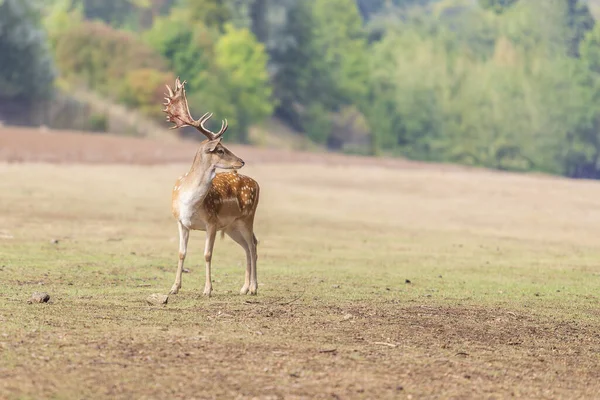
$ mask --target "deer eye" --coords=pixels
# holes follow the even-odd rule
[[[224,154],[224,151],[222,149],[218,149],[216,152],[217,154],[222,155]]]

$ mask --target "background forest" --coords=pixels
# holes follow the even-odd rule
[[[50,118],[48,112],[38,119],[28,116],[43,102],[56,102],[58,97],[82,101],[81,92],[124,106],[150,119],[163,120],[160,110],[165,85],[179,75],[187,80],[190,105],[197,115],[211,110],[218,120],[228,118],[231,127],[228,139],[248,143],[250,128],[275,118],[297,133],[331,150],[363,154],[384,155],[439,162],[451,162],[520,171],[534,170],[574,177],[600,178],[600,27],[594,17],[600,2],[577,0],[107,0],[0,0],[0,118],[10,123],[24,123],[16,117],[26,115],[29,122]],[[107,131],[104,115],[93,113],[84,122],[88,130]],[[75,120],[62,112],[63,126]]]

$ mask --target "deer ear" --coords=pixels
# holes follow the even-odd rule
[[[219,138],[217,139],[208,141],[206,145],[205,146],[205,150],[206,152],[210,152],[214,151],[217,145],[221,142],[221,138]]]

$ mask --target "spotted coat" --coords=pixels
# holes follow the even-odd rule
[[[252,178],[233,172],[218,173],[212,181],[212,184],[207,194],[203,205],[210,219],[215,219],[224,205],[231,202],[236,203],[242,217],[252,214],[256,207],[259,194],[259,187],[257,182]]]

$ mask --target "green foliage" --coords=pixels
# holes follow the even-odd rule
[[[356,104],[360,109],[365,104],[368,92],[369,67],[367,60],[366,36],[356,4],[351,0],[300,0],[288,10],[287,25],[283,35],[292,39],[290,45],[276,50],[273,55],[276,74],[274,78],[275,92],[281,103],[277,113],[296,128],[304,132],[321,143],[327,143],[331,132],[330,118],[327,113],[338,112],[344,104]]]
[[[500,21],[508,37],[514,42],[524,47],[531,52],[545,52],[554,55],[562,55],[566,54],[572,57],[579,57],[579,44],[587,31],[593,28],[594,21],[586,4],[580,0],[529,0],[517,2]]]
[[[262,120],[273,113],[272,91],[267,70],[267,56],[264,46],[258,42],[252,33],[247,29],[236,29],[230,24],[224,26],[225,32],[215,45],[215,64],[219,71],[221,79],[217,82],[214,93],[215,99],[226,102],[235,108],[237,139],[243,142],[247,141],[247,131],[250,125]]]
[[[159,108],[158,103],[162,96],[158,95],[159,91],[164,92],[164,83],[172,81],[173,75],[168,73],[166,61],[130,32],[118,31],[100,22],[84,22],[56,34],[55,57],[63,78],[73,85],[81,85],[105,95],[138,107],[151,115],[156,115],[155,109]]]
[[[581,56],[583,64],[592,72],[600,74],[600,25],[596,25],[593,30],[590,31],[586,34],[585,39],[581,44],[580,49]]]
[[[434,150],[442,131],[442,115],[440,109],[449,95],[444,84],[454,78],[454,66],[449,54],[445,51],[443,31],[433,40],[408,31],[403,31],[387,36],[384,40],[374,46],[372,56],[373,70],[372,74],[373,98],[369,113],[369,119],[379,147],[395,153],[400,153],[414,158],[437,159]]]
[[[401,8],[405,8],[417,6],[422,6],[440,0],[357,0],[356,3],[359,10],[363,18],[367,20],[376,15],[387,12],[393,7]]]
[[[334,86],[337,93],[332,96],[341,104],[363,99],[366,94],[368,75],[368,66],[366,56],[366,35],[363,29],[360,16],[354,0],[315,0],[312,9],[314,20],[314,44],[322,58],[325,66],[330,72],[334,80]]]
[[[178,75],[184,77],[189,82],[188,86],[191,92],[199,90],[206,84],[208,78],[205,72],[209,70],[212,56],[212,49],[215,37],[202,25],[191,26],[186,23],[187,17],[182,10],[176,9],[167,16],[157,18],[151,30],[145,33],[144,37],[147,43],[170,63],[170,68]]]
[[[95,113],[90,116],[88,121],[89,129],[93,132],[106,132],[108,128],[108,119],[106,115],[104,114]]]
[[[568,76],[571,92],[560,99],[560,104],[555,104],[562,117],[562,122],[565,133],[564,139],[567,144],[564,148],[561,161],[563,168],[561,172],[567,176],[600,179],[600,108],[598,104],[600,97],[600,55],[597,48],[600,43],[600,26],[596,25],[594,29],[586,34],[585,39],[580,43],[581,62],[575,65]]]
[[[113,0],[109,1],[101,0],[79,0],[86,18],[92,20],[98,19],[116,27],[123,26],[131,15],[136,5],[135,3],[129,0]]]
[[[147,27],[152,24],[153,18],[167,11],[173,4],[174,0],[113,0],[109,1],[101,0],[72,0],[75,5],[81,8],[86,18],[90,20],[100,20],[107,24],[117,28],[126,28],[136,31]]]
[[[61,71],[66,78],[86,84],[90,88],[105,93],[110,93],[121,84],[130,71],[141,68],[155,68],[161,70],[166,68],[166,62],[151,49],[133,35],[127,32],[115,30],[100,22],[85,22],[62,33],[58,38],[56,49],[56,61]]]
[[[451,34],[445,45],[451,47],[450,53],[455,53],[459,50],[468,51],[470,56],[483,61],[490,58],[494,52],[496,41],[501,34],[500,21],[494,14],[483,12],[479,7],[472,7],[470,3],[464,0],[447,0],[436,4],[435,11],[437,15],[437,20],[426,19],[419,22],[421,26],[417,28],[412,23],[409,29],[418,29],[425,36],[436,37],[440,28],[451,30]],[[441,25],[438,20],[444,21]]]
[[[0,63],[0,97],[5,99],[24,100],[28,101],[38,98],[48,96],[51,92],[55,74],[54,67],[48,48],[47,36],[41,28],[40,19],[34,8],[33,2],[29,0],[2,0],[0,4],[0,52],[2,59]]]
[[[388,29],[381,42],[372,45],[371,109],[368,115],[375,135],[377,147],[391,153],[419,159],[442,160],[513,170],[539,170],[571,176],[599,177],[600,139],[600,114],[594,105],[600,97],[597,78],[600,67],[600,54],[596,54],[600,35],[596,29],[588,33],[582,43],[581,32],[589,32],[590,26],[585,5],[563,0],[532,0],[512,3],[498,15],[481,12],[458,1],[447,1],[436,6],[438,20],[432,23],[422,15],[417,19],[409,19]]]
[[[169,72],[164,72],[149,68],[143,68],[134,70],[128,72],[121,86],[121,92],[118,97],[123,103],[131,107],[137,108],[148,115],[158,117],[163,115],[160,107],[156,106],[162,102],[164,97],[165,85],[171,85],[175,79],[174,75]]]
[[[187,15],[193,24],[200,24],[210,29],[214,29],[223,33],[225,24],[232,18],[232,11],[227,1],[219,0],[182,0],[182,9],[185,9]]]
[[[454,126],[455,132],[451,132],[444,145],[451,160],[476,164],[502,169],[517,170],[527,170],[536,166],[535,161],[531,159],[532,151],[533,120],[538,104],[531,104],[530,94],[525,86],[527,82],[519,69],[510,66],[489,62],[472,71],[463,84],[463,88],[453,104],[460,107],[449,107],[449,115],[456,121]]]
[[[330,110],[336,106],[332,96],[336,91],[332,69],[328,69],[316,43],[315,23],[309,0],[300,0],[289,10],[288,21],[284,35],[294,39],[289,45],[276,50],[273,55],[273,62],[277,66],[274,81],[275,93],[280,102],[278,113],[295,128],[299,130],[309,132],[306,122],[311,120],[304,116],[302,110],[315,103],[315,109]],[[329,134],[324,131],[325,137]]]
[[[72,0],[56,0],[53,5],[53,6],[47,9],[46,14],[43,20],[44,26],[48,34],[52,46],[55,47],[58,39],[62,33],[69,30],[82,23],[84,19],[84,16],[81,7],[73,7]]]
[[[224,32],[220,35],[216,32],[213,24],[211,29],[203,24],[190,25],[186,22],[189,16],[184,9],[174,9],[168,16],[157,19],[154,26],[145,36],[147,42],[170,62],[171,68],[174,72],[189,81],[188,94],[191,108],[209,111],[223,118],[227,118],[232,128],[228,136],[243,142],[247,140],[248,129],[251,124],[259,122],[273,113],[272,89],[267,70],[268,57],[265,48],[247,28],[237,29],[231,24],[226,24],[219,28]],[[208,12],[210,8],[201,12]]]
[[[311,69],[314,65],[313,33],[312,28],[313,24],[312,16],[305,0],[300,0],[288,11],[287,24],[283,35],[293,38],[288,45],[277,49],[273,54],[272,61],[277,67],[274,80],[276,95],[281,101],[282,110],[287,111],[292,109],[294,102],[306,100],[304,98],[310,78],[319,79],[323,76],[316,74],[317,71]],[[296,122],[293,118],[289,118],[291,123]]]
[[[519,0],[478,0],[481,7],[491,10],[499,14],[503,13],[508,8]]]
[[[567,38],[569,49],[569,54],[572,56],[579,56],[579,46],[585,35],[589,31],[594,28],[595,22],[587,4],[580,0],[567,0],[568,2],[567,24],[570,32]]]
[[[101,21],[110,26],[121,29],[123,28],[134,31],[146,29],[152,25],[153,19],[168,12],[173,5],[175,4],[176,0],[113,0],[109,1],[99,0],[32,0],[38,2],[42,10],[46,15],[53,14],[57,12],[68,13],[75,11],[83,18],[92,21]],[[70,21],[62,19],[66,24],[70,24]]]
[[[52,0],[44,4],[44,22],[55,49],[56,61],[64,78],[72,83],[81,83],[152,115],[159,112],[158,100],[163,84],[178,75],[187,80],[190,105],[197,115],[211,110],[218,119],[227,118],[232,128],[229,137],[246,142],[248,129],[273,113],[311,140],[342,151],[381,153],[425,160],[457,162],[509,170],[537,170],[577,177],[600,177],[600,87],[600,28],[596,27],[585,0],[200,0],[119,0],[112,2],[93,0]],[[138,33],[121,31],[82,19],[97,18]]]
[[[307,133],[308,137],[317,143],[322,144],[326,144],[332,128],[332,124],[329,113],[318,103],[311,103],[306,111],[305,116],[306,120],[303,126]]]

